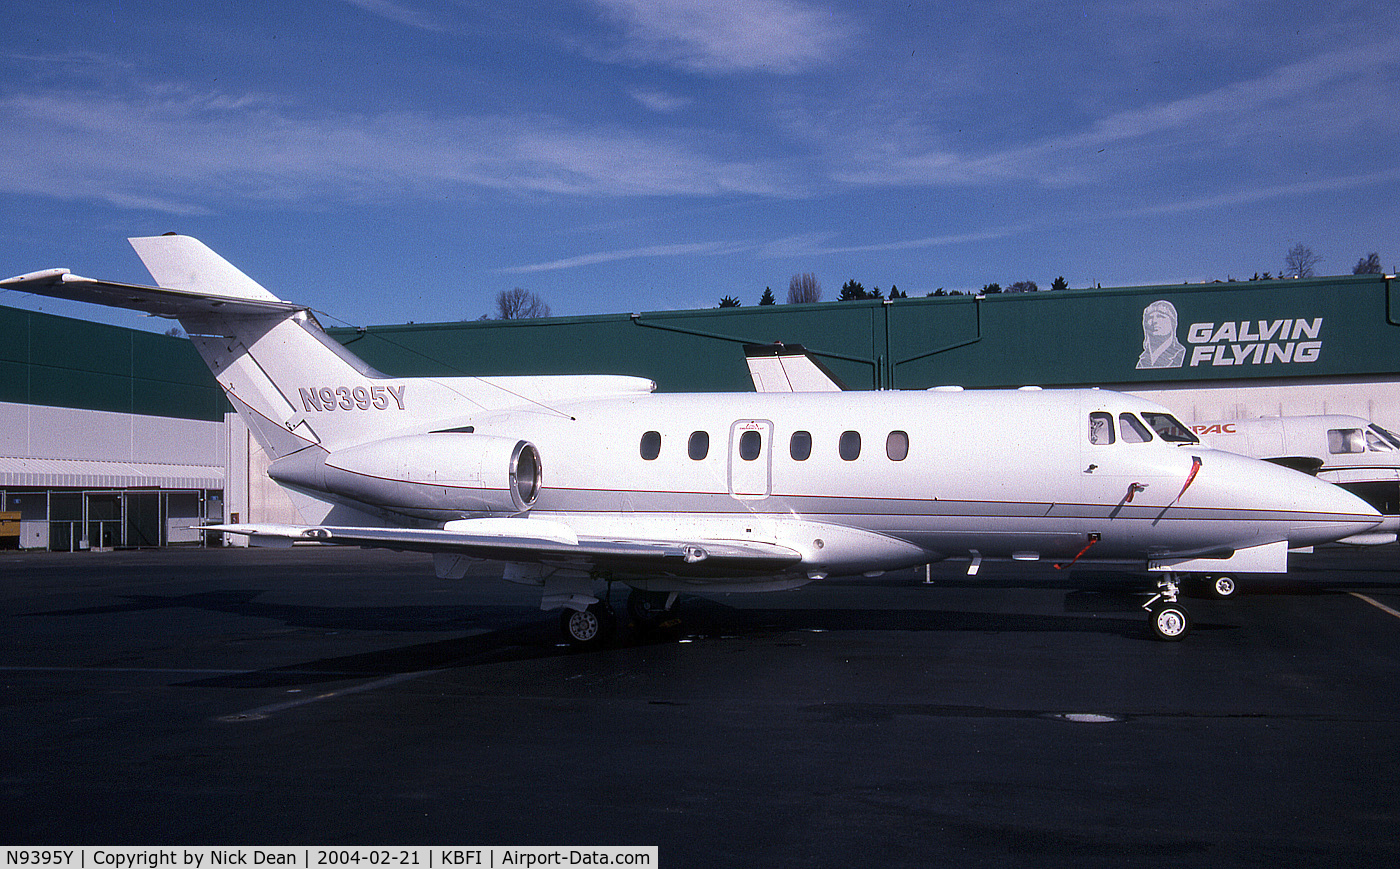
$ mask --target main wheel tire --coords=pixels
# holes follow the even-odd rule
[[[1191,631],[1191,621],[1189,615],[1185,609],[1175,604],[1163,604],[1153,608],[1150,614],[1150,625],[1154,636],[1158,639],[1165,641],[1180,641]]]
[[[566,641],[577,648],[594,648],[607,642],[613,634],[615,627],[615,619],[610,608],[598,601],[582,611],[567,609],[563,612],[561,619],[561,629]]]
[[[1235,579],[1230,576],[1223,575],[1207,579],[1207,587],[1211,595],[1218,599],[1225,599],[1233,596],[1238,592],[1239,587]]]

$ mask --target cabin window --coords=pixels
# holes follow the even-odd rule
[[[643,434],[640,443],[640,452],[641,458],[648,461],[655,460],[659,455],[661,443],[661,436],[659,432],[655,431],[648,431]]]
[[[887,457],[892,461],[902,461],[907,458],[909,446],[909,439],[907,433],[903,431],[891,431],[887,437],[886,446]]]
[[[1091,413],[1089,419],[1089,428],[1088,435],[1090,443],[1096,445],[1106,445],[1115,443],[1115,436],[1112,415],[1107,413]]]
[[[688,443],[688,454],[690,459],[697,461],[703,460],[707,457],[710,445],[710,438],[708,432],[702,431],[695,431],[690,436]]]
[[[1144,412],[1142,416],[1149,426],[1165,441],[1175,443],[1199,443],[1199,440],[1193,432],[1170,414],[1162,413]]]
[[[861,450],[861,437],[858,431],[846,431],[841,434],[839,442],[839,454],[841,459],[845,461],[855,461],[859,457]]]
[[[1332,429],[1327,432],[1329,452],[1333,454],[1352,454],[1365,452],[1366,448],[1362,430],[1357,428],[1350,429]]]
[[[812,437],[809,431],[795,431],[790,438],[790,457],[796,461],[806,461],[810,456],[812,448]]]
[[[1144,443],[1153,439],[1150,431],[1135,415],[1128,413],[1120,413],[1119,418],[1119,431],[1121,439],[1126,443]]]
[[[760,432],[755,430],[748,430],[741,433],[739,440],[739,455],[742,461],[755,461],[760,454],[762,437]]]

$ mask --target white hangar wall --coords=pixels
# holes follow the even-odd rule
[[[83,549],[201,542],[201,535],[190,526],[223,516],[222,496],[228,471],[228,449],[225,423],[105,411],[0,402],[0,510],[20,514],[19,545],[23,548]]]

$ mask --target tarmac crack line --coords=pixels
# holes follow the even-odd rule
[[[386,687],[439,673],[442,669],[432,669],[398,674],[358,685],[327,692],[310,697],[301,698],[268,705],[220,717],[216,720],[223,722],[239,722],[261,720],[277,713],[302,706]]]
[[[1373,606],[1394,617],[1400,619],[1400,612],[1366,595],[1355,592],[1348,592],[1353,596]]]

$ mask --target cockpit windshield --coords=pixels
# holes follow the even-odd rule
[[[1400,437],[1393,433],[1379,426],[1371,424],[1366,434],[1367,443],[1371,451],[1392,451],[1400,448]]]
[[[1167,442],[1192,444],[1200,442],[1193,432],[1170,414],[1154,412],[1143,412],[1142,416],[1160,438]]]

